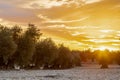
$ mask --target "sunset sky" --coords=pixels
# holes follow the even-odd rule
[[[23,27],[27,25],[28,23],[32,23],[39,27],[41,31],[43,34],[42,38],[49,37],[50,37],[57,43],[65,43],[63,44],[73,49],[79,49],[81,50],[89,48],[92,49],[107,49],[105,48],[112,50],[120,49],[120,0],[0,0],[0,24],[11,26],[17,24],[17,25],[21,25]]]

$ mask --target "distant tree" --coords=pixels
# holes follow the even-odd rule
[[[112,53],[115,54],[115,61],[119,66],[120,64],[120,51],[117,51]]]
[[[81,55],[80,51],[73,50],[71,53],[72,53],[72,58],[73,56],[72,60],[72,64],[75,66],[81,66],[81,60],[80,53]]]
[[[108,66],[111,62],[110,53],[109,55],[109,50],[105,50],[103,51],[97,50],[96,52],[97,56],[98,57],[96,57],[100,65],[101,64],[102,65],[101,68],[108,68]]]
[[[8,60],[9,60],[16,50],[17,46],[13,40],[12,35],[12,33],[10,29],[1,25],[0,26],[0,57],[2,61],[3,59],[3,63],[7,65],[8,64]],[[0,62],[2,62],[1,60]]]
[[[54,61],[57,57],[57,47],[55,43],[53,42],[51,38],[46,38],[48,39],[41,40],[41,41],[37,43],[36,48],[36,52],[34,57],[36,66],[38,67],[42,67],[41,66],[45,68],[49,68],[53,66],[53,63]]]
[[[80,53],[81,61],[86,62],[91,59],[91,57],[92,55],[90,50],[89,49],[87,50],[80,51],[81,55]]]

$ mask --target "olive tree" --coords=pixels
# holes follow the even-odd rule
[[[58,68],[68,68],[72,66],[71,64],[72,62],[72,55],[70,49],[66,47],[62,44],[61,44],[58,51],[60,51],[58,53],[58,57],[56,61],[56,66],[57,64]]]
[[[27,29],[20,37],[18,43],[18,47],[16,53],[15,65],[16,64],[22,66],[20,67],[28,66],[30,64],[35,51],[35,46],[38,40],[41,35],[40,30],[36,28],[37,27],[33,25],[31,26],[29,25]]]
[[[8,64],[8,60],[9,60],[16,50],[17,46],[13,40],[12,35],[12,33],[10,29],[6,27],[0,25],[0,58],[2,58],[1,61],[3,58],[3,62],[6,64]]]
[[[50,39],[52,38],[46,38],[48,39],[41,40],[41,41],[37,43],[36,48],[36,53],[34,57],[36,59],[35,62],[36,66],[39,67],[43,66],[44,68],[48,68],[52,67],[53,63],[57,56],[57,47],[55,43]]]

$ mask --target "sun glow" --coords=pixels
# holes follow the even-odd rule
[[[103,51],[109,48],[106,48],[108,47],[103,46],[102,46],[97,49],[101,50]]]
[[[99,50],[103,51],[108,50],[113,51],[118,49],[112,47],[106,46],[101,46],[96,49]]]

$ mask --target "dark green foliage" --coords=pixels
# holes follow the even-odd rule
[[[29,37],[36,43],[39,39],[42,34],[40,31],[40,29],[39,29],[33,24],[30,25],[29,23],[29,26],[26,32],[25,31],[25,36]]]
[[[13,39],[14,40],[17,45],[19,41],[19,37],[20,38],[22,34],[22,30],[21,27],[20,27],[16,25],[17,26],[15,26],[11,28]]]
[[[7,64],[8,62],[8,61],[14,53],[16,50],[17,46],[13,40],[12,35],[12,33],[10,29],[6,27],[0,25],[0,56],[1,60],[3,60],[3,64],[4,63]],[[2,62],[2,61],[1,61],[1,62]]]
[[[60,45],[59,49],[58,52],[59,50],[58,54],[58,58],[56,60],[56,66],[59,68],[68,68],[72,67],[72,55],[70,50],[68,50],[70,49],[62,45]]]
[[[36,43],[39,38],[41,34],[38,29],[37,30],[35,26],[29,26],[27,30],[28,31],[24,31],[26,32],[22,35],[20,37],[18,40],[18,46],[15,56],[15,64],[19,65],[23,67],[29,65],[31,61],[35,51],[35,47]]]
[[[38,43],[36,46],[36,50],[35,57],[34,55],[36,67],[44,66],[42,67],[47,68],[52,67],[53,63],[53,62],[57,57],[57,47],[53,41],[49,38],[42,40],[39,42]]]
[[[33,54],[35,50],[35,46],[34,42],[29,38],[24,36],[22,37],[21,37],[18,44],[18,48],[16,52],[16,61],[15,59],[16,64],[23,66],[24,65],[28,65],[29,64],[31,59],[32,59]]]

